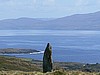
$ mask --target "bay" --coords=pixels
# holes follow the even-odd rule
[[[70,62],[74,62],[91,63],[100,63],[100,57],[99,59],[100,55],[100,31],[94,31],[78,30],[69,30],[71,31],[65,30],[0,30],[0,48],[25,48],[34,49],[42,51],[45,50],[46,45],[48,42],[51,43],[53,50],[53,61],[57,61]],[[5,54],[7,55],[19,57],[31,58],[36,59],[42,60],[42,58],[43,54]]]

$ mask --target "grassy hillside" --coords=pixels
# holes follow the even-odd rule
[[[13,57],[1,56],[0,57],[0,71],[3,71],[1,70],[6,71],[14,70],[23,71],[41,71],[40,68],[39,68],[34,64],[31,62],[31,58],[30,60],[28,59],[17,58]]]
[[[99,63],[93,64],[85,64],[81,63],[69,62],[54,62],[53,65],[53,72],[48,73],[50,72],[43,74],[42,71],[42,61],[30,59],[22,58],[11,57],[5,56],[0,56],[0,75],[100,75],[100,65]]]

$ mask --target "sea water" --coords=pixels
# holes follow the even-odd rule
[[[45,49],[46,45],[48,42],[51,43],[52,47],[53,57],[53,61],[57,61],[70,62],[74,62],[91,63],[100,63],[100,31],[92,31],[78,30],[74,30],[70,31],[66,30],[0,30],[0,48],[19,48],[34,49],[42,51],[46,50]],[[42,60],[43,54],[39,54],[40,53],[36,54],[5,54],[8,55],[19,57],[31,58],[35,59]]]

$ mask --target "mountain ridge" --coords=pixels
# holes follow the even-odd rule
[[[60,18],[52,19],[46,18],[48,19],[44,18],[25,18],[23,17],[24,18],[12,19],[0,20],[0,29],[3,30],[31,30],[35,29],[44,30],[100,30],[100,20],[99,22],[100,16],[100,11],[97,11],[99,12],[84,14],[77,14],[69,16],[62,17]]]

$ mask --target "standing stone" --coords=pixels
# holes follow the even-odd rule
[[[43,60],[43,73],[50,72],[52,71],[52,48],[49,43],[48,43],[44,53]]]

